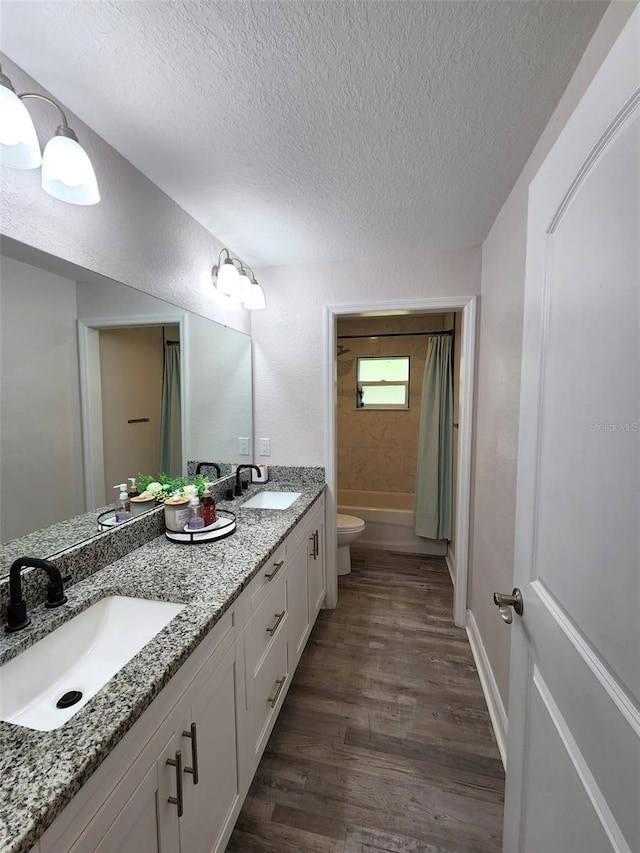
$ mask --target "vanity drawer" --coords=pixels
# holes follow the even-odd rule
[[[246,639],[246,650],[247,670],[251,675],[257,672],[267,654],[282,632],[287,619],[288,611],[286,574],[279,574],[264,595],[260,597],[260,603],[253,615],[249,624]]]
[[[263,660],[254,678],[253,728],[256,758],[260,757],[280,708],[290,679],[288,668],[288,650],[286,634],[282,632],[271,647],[268,654]]]
[[[285,574],[285,566],[287,555],[287,541],[285,540],[260,570],[249,586],[248,590],[250,598],[250,610],[249,617],[256,613],[266,595],[268,595],[276,582]]]

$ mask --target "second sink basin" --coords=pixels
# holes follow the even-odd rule
[[[0,719],[40,731],[51,731],[64,724],[81,708],[130,660],[183,609],[184,605],[122,596],[108,596],[89,607],[0,667]]]
[[[281,492],[269,490],[265,490],[255,495],[241,505],[241,508],[277,509],[282,510],[289,508],[302,493],[298,492]]]

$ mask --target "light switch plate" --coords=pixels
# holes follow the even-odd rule
[[[241,455],[249,455],[249,438],[239,437],[238,440],[238,453]]]
[[[270,438],[259,438],[259,456],[270,456]]]

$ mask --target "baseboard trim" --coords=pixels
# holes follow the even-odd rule
[[[452,583],[455,588],[455,584],[456,564],[455,557],[449,545],[446,553],[445,558],[447,566],[451,579]]]
[[[487,654],[475,619],[471,611],[467,609],[467,621],[466,630],[487,706],[497,743],[503,765],[506,771],[507,723],[507,716]]]

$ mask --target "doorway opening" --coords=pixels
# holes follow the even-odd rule
[[[447,548],[447,560],[454,584],[454,621],[460,628],[466,625],[469,530],[471,490],[471,453],[473,410],[473,394],[477,296],[418,300],[414,301],[327,306],[325,320],[325,443],[327,494],[327,607],[335,607],[338,595],[336,561],[337,545],[336,522],[338,503],[337,418],[339,344],[343,355],[348,342],[338,339],[338,321],[348,318],[358,319],[365,318],[457,313],[459,317],[459,334],[457,350],[459,380],[456,398],[456,415],[457,463],[454,481],[454,517],[452,538],[455,543],[455,555]]]
[[[162,444],[160,437],[163,371],[168,341],[178,341],[183,357],[177,367],[177,383],[180,387],[180,410],[173,413],[174,432],[180,441],[170,442],[172,463],[178,474],[186,470],[184,440],[188,390],[184,367],[188,341],[185,316],[177,314],[120,318],[83,319],[78,321],[84,472],[85,510],[90,511],[110,502],[113,496],[111,486],[129,476],[134,476],[150,465],[148,472],[154,474],[162,468]],[[132,359],[136,359],[142,337],[142,378],[134,379],[129,390],[123,387],[123,369],[110,371],[115,381],[104,380],[109,374],[108,363],[124,359],[132,376],[136,373]],[[155,380],[159,393],[149,398],[141,384],[156,361]],[[157,433],[146,454],[144,432],[152,429]],[[104,409],[113,400],[114,418]],[[135,436],[141,439],[137,454]],[[149,415],[153,407],[155,416]]]

